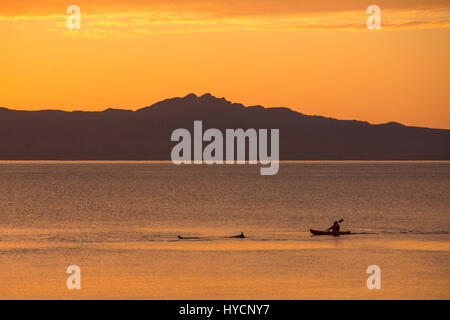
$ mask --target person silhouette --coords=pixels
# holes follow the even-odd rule
[[[340,229],[340,226],[338,221],[334,221],[333,225],[329,228],[328,227],[327,231],[332,230],[333,233],[339,233]]]

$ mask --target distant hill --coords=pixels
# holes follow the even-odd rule
[[[203,120],[203,129],[216,128],[223,130],[227,128],[280,128],[280,158],[284,160],[305,160],[309,159],[326,160],[450,160],[450,130],[409,127],[394,122],[378,125],[374,125],[360,121],[339,120],[318,116],[310,116],[295,112],[287,108],[265,108],[261,106],[252,106],[248,107],[206,94],[199,97],[192,93],[184,97],[168,99],[136,111],[111,109],[100,112],[69,112],[48,110],[38,111],[20,111],[0,108],[0,159],[7,160],[170,160],[171,149],[177,143],[169,141],[172,131],[177,128],[185,128],[193,132],[193,120]]]

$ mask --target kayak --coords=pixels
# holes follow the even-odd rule
[[[179,235],[177,235],[178,239],[181,239],[179,240],[184,239],[189,240],[196,239],[200,239],[200,237],[183,237]]]
[[[350,231],[343,231],[336,233],[331,232],[333,231],[321,231],[310,229],[310,232],[314,235],[331,235],[336,236],[343,235],[347,235],[351,233]]]
[[[240,235],[239,235],[227,237],[225,238],[246,238],[246,237],[243,233],[242,231]]]
[[[208,239],[204,237],[203,238],[199,237],[186,237],[179,235],[177,235],[178,239],[182,240],[186,240],[201,239]],[[225,237],[223,238],[246,238],[246,237],[243,233],[242,231],[241,234],[233,236]]]

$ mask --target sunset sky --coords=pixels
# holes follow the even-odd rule
[[[306,114],[315,114],[344,119],[366,120],[373,123],[396,121],[406,124],[450,129],[450,0],[392,0],[388,1],[330,0],[303,1],[299,0],[127,0],[73,0],[69,1],[47,0],[0,1],[0,107],[29,110],[46,109],[81,110],[102,110],[110,107],[136,109],[149,105],[160,100],[193,92],[200,95],[206,92],[248,105],[259,104],[268,107],[288,107]],[[381,9],[381,30],[370,30],[366,27],[367,7],[376,3]],[[68,30],[66,23],[68,6],[73,4],[81,7],[81,30]]]

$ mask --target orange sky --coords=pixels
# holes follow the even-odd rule
[[[146,0],[89,0],[60,1],[56,0],[0,1],[0,106],[21,109],[101,110],[110,107],[136,109],[173,96],[183,96],[191,92],[202,94],[206,92],[249,105],[286,106],[306,114],[317,114],[344,119],[366,120],[373,123],[396,121],[411,125],[450,128],[450,1],[430,0],[363,1],[359,0],[326,1],[274,0]],[[380,5],[382,18],[381,30],[367,30],[366,25],[366,8],[372,4]],[[71,4],[80,5],[82,17],[80,30],[68,30],[66,26],[66,7]]]

